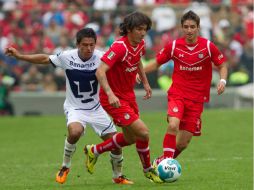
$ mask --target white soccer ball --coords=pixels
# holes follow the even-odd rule
[[[181,170],[182,172],[181,166],[177,160],[169,158],[165,158],[167,159],[163,159],[158,165],[157,168],[158,174],[162,181],[167,182],[173,182],[177,180],[181,175]]]

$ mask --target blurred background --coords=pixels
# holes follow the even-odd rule
[[[30,63],[19,61],[4,55],[4,49],[10,45],[27,54],[38,53],[54,54],[75,47],[75,35],[78,30],[84,27],[92,27],[98,35],[97,48],[103,50],[107,50],[114,40],[118,38],[119,25],[125,15],[135,10],[143,11],[153,20],[153,26],[146,36],[147,52],[142,63],[147,64],[153,60],[160,49],[168,42],[181,36],[179,19],[184,12],[191,9],[201,17],[201,36],[207,38],[215,43],[223,53],[229,68],[229,74],[226,93],[218,98],[215,87],[219,79],[215,69],[213,74],[211,102],[205,106],[214,108],[227,107],[238,109],[244,107],[253,107],[253,28],[254,16],[252,0],[211,0],[207,1],[175,0],[51,0],[0,0],[0,115],[30,115],[53,114],[63,114],[62,107],[65,94],[65,78],[63,70],[54,68],[50,66],[34,66]],[[137,85],[137,97],[141,110],[166,110],[166,91],[171,83],[171,76],[174,63],[170,61],[161,67],[159,71],[148,75],[149,82],[154,90],[154,98],[144,104],[142,97],[144,93],[141,89],[142,85]]]

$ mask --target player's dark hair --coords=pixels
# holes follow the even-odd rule
[[[147,27],[147,31],[150,30],[152,23],[150,18],[146,15],[140,12],[136,11],[134,12],[129,14],[125,17],[123,21],[120,25],[120,35],[123,36],[127,35],[129,29],[130,31],[137,27],[141,25],[146,25]]]
[[[97,37],[95,31],[91,28],[84,28],[80,30],[79,30],[76,35],[76,43],[78,44],[80,43],[82,39],[86,37],[87,38],[92,38],[96,41],[95,42],[97,41]]]
[[[181,20],[181,24],[183,27],[183,23],[187,20],[191,20],[195,21],[198,27],[199,27],[200,23],[200,18],[197,14],[190,10],[191,11],[186,12],[182,17]]]

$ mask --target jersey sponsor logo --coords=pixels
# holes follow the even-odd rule
[[[125,70],[127,72],[132,72],[136,70],[137,70],[138,67],[136,66],[132,67],[129,68],[128,66]]]
[[[194,67],[188,67],[180,65],[180,70],[185,71],[198,71],[202,70],[202,66]]]
[[[108,54],[107,58],[111,60],[112,60],[112,59],[115,55],[116,54],[112,51]]]
[[[129,120],[130,119],[130,115],[127,113],[126,112],[124,116],[125,120]]]
[[[71,60],[69,64],[71,64],[69,65],[77,68],[90,68],[96,65],[95,64],[94,62],[93,62],[85,64],[76,63],[72,61]]]

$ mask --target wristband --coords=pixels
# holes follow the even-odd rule
[[[225,79],[224,79],[220,79],[220,82],[223,82],[226,86],[227,82]]]

